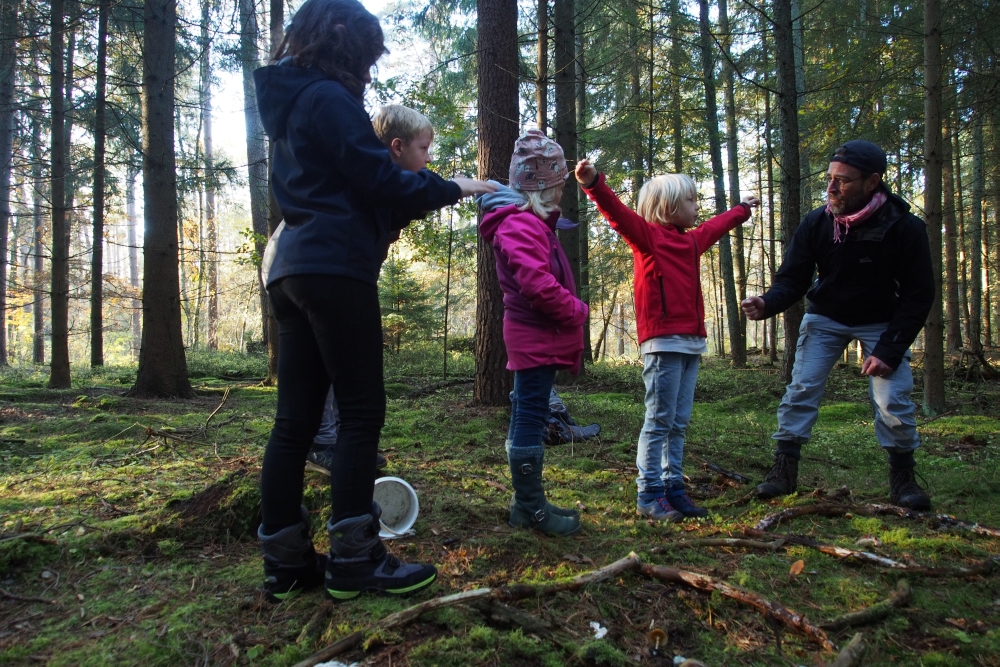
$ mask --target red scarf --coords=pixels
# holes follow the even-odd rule
[[[887,194],[879,188],[865,207],[855,213],[843,215],[837,215],[833,214],[828,203],[826,209],[827,213],[832,214],[834,221],[834,232],[833,236],[835,244],[841,242],[846,236],[849,230],[852,226],[863,222],[873,215],[887,200]],[[843,237],[840,229],[842,224],[844,227]]]

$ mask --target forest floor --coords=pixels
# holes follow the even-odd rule
[[[869,506],[888,502],[887,465],[875,441],[865,380],[852,365],[834,369],[813,439],[804,452],[797,495],[763,504],[749,497],[772,461],[770,437],[783,387],[777,369],[760,364],[742,371],[707,356],[700,374],[685,458],[692,496],[711,511],[709,518],[672,525],[651,524],[635,515],[635,444],[643,416],[641,366],[603,363],[590,368],[584,381],[559,388],[577,422],[602,424],[601,439],[550,448],[544,479],[552,502],[581,508],[583,531],[570,538],[550,538],[506,526],[510,481],[503,447],[508,410],[471,407],[471,383],[427,389],[436,381],[419,358],[387,357],[388,416],[381,447],[390,461],[386,474],[404,477],[420,494],[416,536],[387,543],[403,559],[435,562],[440,572],[436,585],[408,599],[367,597],[335,605],[314,591],[282,605],[268,605],[257,590],[263,574],[255,536],[259,499],[256,481],[274,410],[275,390],[260,384],[264,361],[250,357],[192,354],[188,364],[197,395],[193,400],[138,400],[123,395],[134,379],[135,368],[77,369],[72,391],[47,391],[43,370],[8,369],[0,380],[0,665],[290,665],[409,606],[457,592],[491,587],[493,597],[425,613],[407,623],[377,630],[336,660],[380,667],[499,665],[673,665],[678,654],[709,665],[828,665],[859,630],[868,646],[864,665],[1000,665],[1000,532],[1000,474],[1000,384],[948,371],[948,413],[935,419],[921,418],[918,469],[928,483],[938,515],[902,516]],[[910,585],[910,600],[857,627],[823,631],[817,627],[890,599],[902,579]],[[326,547],[327,478],[308,471],[306,498],[319,547]],[[610,565],[634,552],[637,557],[611,575],[585,586],[545,587]],[[758,521],[790,507],[799,513],[754,534]],[[710,470],[703,461],[751,479],[750,486]],[[453,376],[472,376],[468,358],[451,362]],[[647,636],[653,627],[666,632],[657,651]],[[708,543],[708,539],[745,538],[756,543]],[[915,401],[922,399],[918,368]]]

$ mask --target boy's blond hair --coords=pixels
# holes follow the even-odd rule
[[[398,138],[407,144],[414,140],[425,131],[430,131],[433,136],[433,127],[429,119],[424,114],[405,106],[393,104],[381,107],[371,122],[379,139],[389,148],[393,139]]]
[[[670,224],[671,219],[678,213],[680,202],[686,197],[697,194],[696,186],[694,182],[689,176],[681,174],[666,174],[655,177],[643,185],[639,192],[636,212],[648,222],[659,224]]]
[[[519,206],[519,209],[523,211],[530,210],[543,220],[547,219],[550,214],[554,211],[559,210],[559,200],[556,198],[558,186],[540,190],[535,190],[521,191],[520,193],[526,199],[525,203]]]

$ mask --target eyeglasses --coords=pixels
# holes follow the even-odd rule
[[[827,175],[825,179],[828,188],[834,184],[840,189],[853,182],[867,177],[864,175],[854,178],[847,178],[840,176],[833,176]]]

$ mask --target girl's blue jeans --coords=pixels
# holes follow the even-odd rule
[[[556,366],[541,366],[514,372],[514,387],[511,406],[511,416],[508,434],[509,448],[508,455],[512,458],[521,458],[539,456],[544,453],[543,436],[549,414],[549,396],[554,383]]]
[[[664,493],[667,488],[684,486],[682,468],[685,432],[691,417],[695,387],[701,355],[669,352],[653,352],[644,355],[645,419],[639,438],[636,462],[639,473],[637,479],[638,493],[642,499],[648,500]]]

